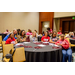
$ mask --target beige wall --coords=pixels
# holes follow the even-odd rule
[[[54,12],[54,18],[58,18],[63,17],[75,16],[75,12]]]
[[[0,12],[0,31],[3,32],[7,29],[11,31],[14,29],[19,29],[17,28],[24,29],[26,32],[29,28],[30,29],[33,31],[35,28],[38,32],[39,28],[38,30],[39,26],[39,12]]]

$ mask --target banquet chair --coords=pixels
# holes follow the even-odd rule
[[[21,62],[26,61],[25,54],[25,52],[24,47],[19,47],[21,48],[16,48],[16,50],[13,56],[13,62]]]
[[[26,61],[25,54],[25,52],[24,47],[19,47],[21,48],[16,48],[15,53],[13,48],[12,50],[12,54],[14,51],[13,57],[12,55],[13,59],[13,62],[22,62]],[[10,59],[4,58],[5,63],[6,62],[9,62]]]
[[[4,44],[3,47],[3,58],[7,55],[5,54],[9,54],[9,51],[14,48],[13,44]]]
[[[4,45],[6,41],[2,41],[2,45]]]
[[[65,37],[67,34],[68,33],[65,33]]]
[[[0,48],[2,45],[2,36],[0,36]]]
[[[59,36],[59,40],[61,37],[62,36]]]
[[[71,48],[71,44],[69,38],[65,38],[67,39],[69,43],[69,47]]]

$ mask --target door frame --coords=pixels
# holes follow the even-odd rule
[[[39,33],[43,34],[42,33],[42,23],[44,22],[48,22],[46,21],[41,21],[39,25]],[[50,22],[50,21],[49,20],[49,22]],[[50,25],[49,26],[50,28]]]
[[[64,18],[60,18],[60,27],[59,28],[61,31],[62,33],[62,27],[63,23],[62,25],[63,21],[75,21],[75,19],[72,19],[72,17],[62,17]],[[75,17],[74,15],[73,17]]]

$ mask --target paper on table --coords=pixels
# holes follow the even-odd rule
[[[48,44],[54,46],[56,44],[50,43]]]
[[[42,42],[45,43],[50,43],[48,42]]]
[[[17,43],[15,46],[21,45],[21,43]]]
[[[56,45],[54,46],[58,47],[60,46]]]
[[[59,46],[51,43],[48,45],[50,45],[54,46],[59,47]]]
[[[31,42],[24,42],[22,43],[28,44]]]
[[[40,45],[37,46],[43,47],[47,46],[45,45],[40,44]]]

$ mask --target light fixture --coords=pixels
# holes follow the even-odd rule
[[[45,28],[50,27],[48,25],[44,25]]]

